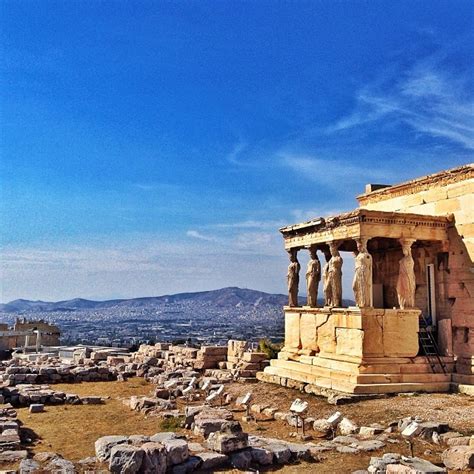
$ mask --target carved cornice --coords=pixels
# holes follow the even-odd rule
[[[368,225],[373,224],[387,226],[395,225],[410,226],[429,228],[446,228],[450,222],[449,218],[445,216],[436,216],[396,212],[377,211],[362,209],[357,209],[351,212],[325,218],[321,218],[314,220],[281,228],[280,231],[285,238],[312,233],[324,233],[339,228],[349,227],[362,224]]]
[[[460,167],[444,171],[398,184],[368,193],[357,196],[357,199],[360,205],[364,205],[411,194],[415,194],[421,192],[429,190],[435,186],[440,187],[474,178],[474,164],[471,163]]]

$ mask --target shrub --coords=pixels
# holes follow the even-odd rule
[[[160,429],[164,431],[169,431],[173,432],[182,427],[184,419],[184,417],[169,417],[171,418],[166,418],[161,421],[160,424]]]
[[[266,339],[261,339],[259,342],[259,351],[265,353],[269,359],[274,359],[276,358],[278,353],[281,349],[283,344],[281,343],[273,343],[268,339],[264,338]]]

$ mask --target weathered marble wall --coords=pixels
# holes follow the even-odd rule
[[[283,351],[303,355],[318,355],[329,358],[336,356],[362,359],[369,357],[415,357],[418,353],[419,310],[380,309],[368,308],[285,308],[285,345]]]
[[[434,263],[436,268],[437,310],[439,342],[444,353],[452,351],[459,360],[457,370],[469,376],[463,379],[474,384],[474,366],[473,362],[474,346],[474,165],[468,165],[462,169],[445,172],[363,195],[358,198],[361,207],[372,210],[394,211],[435,215],[454,214],[454,225],[449,231],[449,252],[444,252],[440,249],[414,254],[416,266],[418,259],[417,280],[417,303],[421,309],[426,309],[426,278],[423,274],[426,263]],[[388,255],[387,259],[396,260],[396,256]]]

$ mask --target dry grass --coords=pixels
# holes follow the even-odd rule
[[[33,447],[33,452],[48,451],[58,452],[67,459],[75,461],[94,454],[94,444],[97,438],[107,435],[125,435],[138,434],[151,435],[161,431],[159,418],[145,418],[142,414],[133,411],[122,403],[122,399],[128,398],[133,395],[149,395],[152,386],[142,379],[133,379],[126,382],[106,382],[75,384],[59,384],[54,386],[55,389],[82,395],[98,395],[111,397],[102,405],[77,405],[45,406],[45,412],[31,415],[26,407],[18,410],[18,416],[26,428],[31,429],[38,438]]]
[[[39,437],[32,447],[33,452],[54,451],[73,461],[94,455],[94,444],[97,438],[106,435],[121,434],[125,435],[138,434],[150,435],[166,429],[159,418],[145,416],[128,408],[121,401],[133,395],[149,395],[154,387],[138,377],[125,382],[107,382],[54,385],[55,389],[82,395],[95,395],[110,397],[104,405],[47,406],[45,412],[31,415],[26,408],[18,410],[21,421]],[[318,418],[325,417],[338,410],[361,425],[377,422],[384,423],[406,416],[417,415],[427,420],[447,421],[452,428],[467,434],[474,432],[474,420],[472,416],[474,400],[466,396],[450,394],[428,394],[411,397],[392,397],[385,399],[361,401],[355,404],[334,407],[322,399],[282,387],[262,383],[254,384],[242,384],[234,383],[225,388],[236,396],[252,391],[256,403],[267,403],[286,411],[294,398],[298,397],[310,401],[310,415]],[[321,454],[321,462],[316,464],[300,464],[277,469],[282,473],[317,473],[332,474],[349,473],[357,469],[366,469],[371,456],[382,454],[379,452],[351,455],[329,452]],[[261,421],[257,423],[242,423],[245,431],[262,436],[279,438],[295,441],[288,435],[292,429],[282,421]],[[415,445],[415,455],[436,462],[440,462],[440,452],[445,448],[418,441]],[[408,453],[408,446],[402,441],[388,446],[382,451]],[[185,433],[195,441],[203,441],[193,436],[189,430]],[[235,412],[235,419],[240,420],[243,413]]]

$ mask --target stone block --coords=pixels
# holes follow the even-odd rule
[[[228,348],[227,355],[231,357],[235,357],[237,359],[241,358],[242,354],[246,351],[248,347],[248,343],[247,341],[235,340],[229,340],[228,343]],[[228,360],[230,360],[229,357]]]
[[[133,474],[139,472],[140,468],[141,468],[144,455],[144,451],[138,447],[126,445],[116,445],[110,451],[109,469],[112,474]]]
[[[449,199],[470,194],[474,194],[474,181],[472,178],[471,180],[467,180],[452,184],[448,186],[447,195]]]
[[[226,356],[228,351],[228,347],[226,346],[203,346],[198,352],[197,356],[199,357],[199,353],[200,354],[208,356]]]
[[[196,418],[194,424],[194,434],[202,436],[206,439],[212,432],[220,431],[222,427],[227,420],[223,419],[210,419]]]
[[[317,326],[317,344],[319,348],[321,354],[334,354],[336,351],[336,338],[334,322],[334,318],[327,314],[317,314],[316,322]]]
[[[29,408],[29,412],[32,413],[39,413],[44,411],[44,405],[42,404],[31,404]]]
[[[266,354],[261,352],[244,352],[242,355],[242,360],[246,362],[253,363],[258,363],[267,359],[268,358]]]
[[[340,328],[335,328],[336,340],[336,353],[341,355],[358,356],[362,357],[363,353],[363,348],[364,332],[358,329]]]
[[[167,465],[169,466],[182,463],[186,461],[189,456],[188,444],[185,440],[179,439],[169,439],[162,442],[167,454]]]
[[[441,456],[444,464],[448,469],[457,470],[468,470],[474,468],[474,447],[468,446],[456,446],[448,449],[443,452]]]
[[[95,450],[96,456],[99,461],[103,462],[108,460],[110,456],[111,449],[115,446],[121,444],[128,444],[128,437],[124,436],[105,436],[96,440],[95,445]]]
[[[381,314],[365,315],[362,316],[362,323],[364,331],[363,346],[363,356],[383,356],[384,352],[383,343],[383,311]]]
[[[285,345],[283,350],[287,352],[297,352],[301,348],[300,333],[300,314],[296,312],[285,312]]]
[[[208,447],[214,451],[224,454],[228,454],[248,447],[248,434],[243,432],[239,422],[231,421],[222,426],[222,431],[211,433],[207,440]]]
[[[196,456],[201,459],[200,469],[204,471],[209,471],[214,472],[214,471],[223,467],[228,463],[228,456],[224,454],[213,452],[201,452]]]
[[[349,419],[345,417],[340,421],[338,428],[341,434],[344,435],[349,435],[357,433],[359,431],[359,427],[353,422]]]
[[[273,463],[273,454],[270,450],[262,448],[254,447],[255,448],[251,448],[251,454],[253,462],[265,466],[265,465],[269,465]]]
[[[307,354],[318,352],[319,350],[317,343],[317,335],[316,314],[302,312],[300,319],[300,338],[302,351],[309,353]]]
[[[435,203],[435,211],[436,215],[450,214],[460,210],[461,209],[460,202],[460,198],[450,198],[452,199],[447,199],[439,201]]]
[[[251,464],[252,460],[252,455],[250,451],[249,450],[247,451],[243,451],[235,453],[232,454],[230,458],[230,462],[232,466],[236,469],[241,470],[248,470]]]
[[[449,356],[453,354],[452,333],[452,323],[450,319],[442,319],[437,321],[438,335],[438,344],[440,351],[441,355]]]
[[[143,452],[143,458],[142,462],[141,471],[146,474],[165,474],[167,467],[167,455],[165,447],[161,443],[153,442],[147,442],[143,444],[142,443],[141,448]]]

